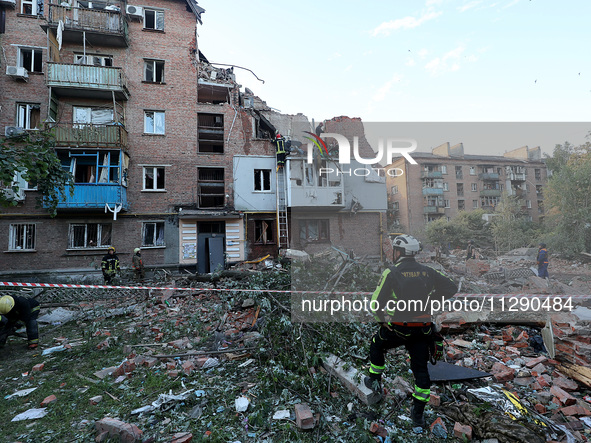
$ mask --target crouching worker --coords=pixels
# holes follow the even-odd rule
[[[385,369],[385,353],[392,348],[404,345],[410,356],[410,363],[415,381],[411,414],[414,431],[420,434],[425,426],[423,414],[426,405],[430,398],[430,387],[431,383],[428,368],[428,360],[438,357],[433,353],[442,353],[442,336],[435,332],[430,313],[430,306],[426,306],[428,297],[435,299],[448,298],[454,295],[458,289],[454,282],[442,273],[417,262],[414,257],[421,249],[420,242],[412,236],[400,235],[393,239],[393,249],[394,265],[384,271],[371,300],[377,300],[377,310],[372,312],[380,324],[378,332],[372,337],[370,345],[370,363],[369,376],[364,379],[364,385],[383,396],[381,380],[382,374]]]
[[[13,296],[6,296],[0,297],[0,347],[4,346],[8,338],[22,323],[26,328],[29,349],[37,349],[39,340],[37,319],[40,311],[39,302],[34,299],[15,295]]]

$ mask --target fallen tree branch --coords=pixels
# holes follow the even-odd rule
[[[212,355],[229,353],[241,351],[248,351],[253,350],[258,348],[256,347],[249,347],[247,348],[235,348],[222,350],[212,351],[201,350],[199,351],[193,351],[186,353],[175,354],[165,355],[157,355],[151,356],[159,359],[162,358],[171,358],[191,356],[202,355]]]

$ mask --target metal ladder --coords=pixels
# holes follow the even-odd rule
[[[277,202],[276,206],[277,216],[277,228],[279,249],[285,249],[289,248],[289,234],[288,217],[286,195],[287,190],[286,185],[286,179],[285,166],[278,169],[276,173],[276,198]]]

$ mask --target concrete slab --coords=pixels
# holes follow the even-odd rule
[[[381,396],[379,393],[375,393],[371,390],[363,385],[364,374],[359,373],[356,368],[351,367],[345,369],[346,363],[337,356],[331,354],[322,362],[325,369],[336,377],[354,394],[363,402],[368,405],[375,404],[381,400]]]

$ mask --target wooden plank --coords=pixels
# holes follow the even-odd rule
[[[577,381],[583,384],[589,388],[591,388],[591,369],[586,367],[581,366],[568,363],[563,363],[556,369],[564,374]]]

